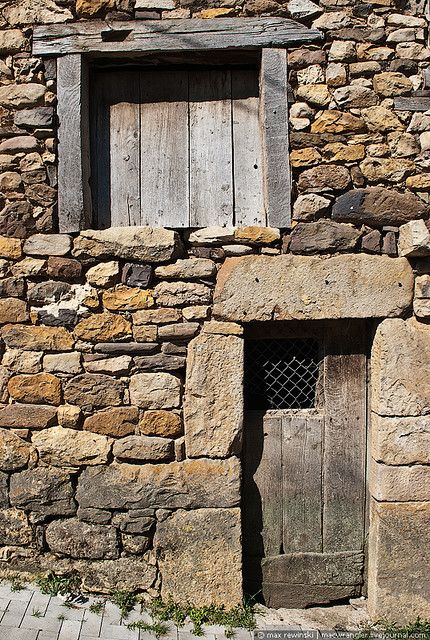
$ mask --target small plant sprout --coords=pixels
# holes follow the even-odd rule
[[[102,600],[100,600],[93,603],[89,606],[89,611],[97,615],[101,615],[103,611],[105,606],[105,602]]]
[[[41,618],[43,614],[42,613],[39,609],[35,609],[33,608],[31,615],[33,617],[37,618]]]

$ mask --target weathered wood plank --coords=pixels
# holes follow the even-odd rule
[[[422,96],[414,96],[404,97],[400,96],[394,98],[394,109],[397,110],[411,111],[415,112],[424,111],[430,110],[430,97]]]
[[[361,584],[364,556],[362,552],[349,552],[317,553],[302,553],[284,554],[263,559],[262,563],[264,580],[273,583],[305,584],[314,585],[350,585]]]
[[[189,147],[188,124],[188,70],[158,70],[141,72],[141,224],[176,228],[189,226]]]
[[[262,142],[259,121],[259,109],[258,80],[255,70],[232,70],[233,147],[234,165],[234,186],[235,222],[236,226],[255,225],[265,226],[266,222],[263,197],[262,170]]]
[[[282,449],[283,481],[283,546],[285,554],[297,552],[315,552],[322,551],[322,489],[321,485],[323,420],[322,416],[306,416],[295,415],[282,417],[283,438]]]
[[[139,75],[134,72],[126,72],[117,77],[117,84],[111,99],[110,114],[110,152],[111,202],[111,226],[135,226],[140,225],[140,174],[141,170],[140,155],[140,116],[139,93]]]
[[[262,49],[262,55],[260,75],[260,115],[263,138],[263,185],[267,218],[267,225],[274,227],[286,227],[290,225],[291,217],[291,179],[288,149],[288,100],[287,77],[287,52],[283,49],[266,49]]]
[[[71,54],[58,59],[57,72],[58,117],[59,123],[58,135],[59,145],[58,188],[59,231],[64,233],[78,231],[83,228],[90,226],[91,212],[89,180],[89,137],[88,126],[89,120],[87,88],[88,84],[85,60],[78,54]]]
[[[231,106],[231,76],[229,70],[214,70],[202,71],[190,71],[189,100],[190,155],[190,227],[204,227],[214,225],[227,226],[233,223],[233,196]]]
[[[366,448],[366,370],[367,364],[365,330],[362,322],[351,321],[327,334],[326,344],[325,371],[325,425],[323,499],[324,503],[323,516],[323,548],[324,552],[362,549],[364,532]]]
[[[33,55],[61,55],[69,53],[83,53],[88,54],[105,53],[123,53],[150,51],[156,52],[167,51],[213,50],[288,46],[296,44],[313,42],[322,38],[321,32],[306,27],[296,21],[284,18],[224,18],[220,20],[193,19],[133,21],[117,23],[112,27],[101,21],[68,24],[40,26],[35,27],[33,39]]]
[[[262,589],[265,606],[272,608],[286,608],[290,609],[305,608],[311,605],[322,605],[352,597],[356,597],[360,595],[361,590],[360,586],[352,585],[320,585],[278,584],[262,583]]]

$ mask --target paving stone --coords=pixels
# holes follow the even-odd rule
[[[0,640],[45,640],[42,635],[38,635],[38,631],[36,630],[31,631],[27,629],[20,629],[14,628],[10,626],[3,626],[3,621],[0,624]]]

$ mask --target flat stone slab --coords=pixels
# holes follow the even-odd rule
[[[411,304],[413,292],[413,273],[407,259],[361,254],[346,254],[327,258],[289,255],[269,256],[249,256],[227,259],[218,274],[214,300],[214,318],[221,320],[247,322],[251,321],[355,318],[400,316]]]

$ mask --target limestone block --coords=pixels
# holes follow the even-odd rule
[[[179,238],[176,232],[160,228],[142,227],[127,227],[111,228],[103,230],[83,230],[75,240],[73,254],[78,257],[113,258],[120,258],[128,260],[141,260],[147,262],[164,262],[173,259],[178,252]]]
[[[251,256],[227,259],[219,271],[215,292],[213,316],[217,319],[237,322],[259,320],[314,319],[379,317],[400,315],[411,306],[413,287],[413,273],[406,259],[360,254],[349,254],[327,258],[287,255],[273,256]]]
[[[240,462],[236,457],[225,460],[197,459],[158,465],[136,465],[124,463],[113,463],[107,467],[101,466],[84,469],[79,479],[76,497],[81,508],[99,508],[101,504],[106,509],[136,509],[159,508],[175,509],[177,508],[192,509],[208,507],[219,508],[228,508],[238,506],[240,502]]]
[[[130,381],[130,399],[131,403],[145,409],[170,409],[179,407],[181,399],[181,380],[172,374],[164,373],[141,373],[131,376]]]
[[[181,319],[181,312],[178,308],[167,308],[151,309],[138,311],[133,314],[133,323],[136,325],[140,325],[148,323],[160,324],[164,324],[176,322]]]
[[[118,261],[107,261],[109,262],[100,263],[90,268],[86,273],[86,279],[91,285],[103,287],[106,286],[111,286],[119,276],[119,265]]]
[[[405,321],[398,319],[386,319],[378,327],[373,343],[371,361],[371,381],[372,387],[371,402],[373,411],[382,416],[418,416],[430,413],[430,378],[422,373],[427,371],[430,358],[430,333],[427,326],[420,323],[413,319]]]
[[[374,620],[386,619],[395,622],[406,624],[420,616],[423,620],[430,617],[430,584],[428,578],[428,570],[430,559],[430,502],[379,503],[371,499],[369,543],[368,596],[368,610]]]
[[[234,237],[235,229],[232,227],[213,226],[196,230],[190,234],[189,241],[191,245],[206,245],[223,244],[227,242],[233,242],[235,238]]]
[[[81,354],[77,352],[65,352],[67,353],[51,354],[46,354],[43,358],[43,366],[44,370],[53,373],[61,373],[74,375],[80,373],[82,369],[81,366]]]
[[[216,268],[215,264],[212,260],[204,258],[191,258],[187,259],[179,260],[172,264],[156,267],[155,271],[155,275],[160,278],[187,279],[210,278],[216,273]]]
[[[71,350],[73,346],[73,339],[70,333],[62,327],[17,325],[4,325],[1,331],[1,336],[8,347],[21,349],[27,351],[41,350],[42,351],[64,351]]]
[[[130,435],[115,442],[113,448],[113,455],[120,460],[146,462],[165,461],[174,459],[174,453],[173,440],[165,438],[155,437],[151,437],[140,435]]]
[[[46,541],[51,551],[75,558],[96,559],[113,559],[119,557],[119,550],[116,530],[112,527],[87,523],[73,518],[71,519],[51,522],[46,529]]]
[[[370,444],[372,457],[377,461],[390,465],[430,464],[430,415],[410,417],[381,417],[376,414],[372,414],[371,421],[371,433]]]
[[[34,448],[28,443],[13,433],[4,429],[0,429],[0,471],[13,471],[26,466],[30,459],[30,457],[34,455]]]
[[[207,286],[201,283],[183,282],[178,282],[172,281],[170,282],[161,282],[154,288],[154,293],[158,304],[163,307],[172,307],[186,305],[209,304],[211,300],[211,289]]]
[[[80,572],[83,576],[83,586],[86,590],[100,592],[106,594],[112,593],[114,591],[146,591],[152,587],[157,577],[157,569],[153,560],[146,554],[140,558],[133,558],[131,562],[129,557],[125,557],[114,560],[106,560],[91,563],[85,562],[84,566],[80,567]]]
[[[7,30],[2,30],[0,33],[0,55],[9,55],[20,52],[24,48],[27,43],[26,39],[24,35],[21,30],[17,29],[11,29]]]
[[[94,342],[107,342],[131,336],[131,323],[123,317],[119,315],[107,312],[96,314],[92,314],[78,323],[74,330],[75,336],[82,340]]]
[[[188,350],[186,383],[184,403],[184,419],[187,455],[191,457],[224,457],[239,452],[243,419],[243,339],[233,335],[220,335],[203,333],[190,343]]]
[[[401,226],[399,232],[399,251],[400,255],[408,257],[417,257],[430,255],[430,232],[425,224],[424,220],[414,220]]]
[[[89,360],[85,360],[84,365],[87,372],[94,373],[99,373],[113,375],[127,375],[132,359],[129,355],[116,356],[118,357]]]
[[[212,604],[223,605],[230,608],[242,602],[241,540],[240,509],[212,509],[206,508],[192,511],[179,510],[158,524],[154,542],[154,546],[160,557],[159,562],[162,581],[162,598],[167,599],[171,596],[174,600],[184,604],[192,601],[197,607]]]
[[[37,468],[12,474],[10,482],[10,499],[11,505],[32,512],[32,521],[40,521],[47,517],[57,515],[69,516],[75,514],[76,506],[73,498],[74,492],[71,482],[70,474],[62,470],[49,467],[37,467]]]
[[[25,254],[39,256],[43,255],[52,256],[62,256],[68,253],[71,248],[72,240],[70,236],[65,234],[36,234],[29,237],[24,243],[23,249]]]
[[[430,501],[430,466],[426,465],[394,466],[376,462],[372,459],[370,463],[369,476],[369,487],[370,493],[377,501],[392,502]]]
[[[137,407],[114,407],[100,411],[85,419],[83,427],[84,430],[103,435],[115,437],[123,437],[134,433],[139,415]]]
[[[79,431],[58,426],[43,430],[33,435],[32,443],[37,448],[41,460],[47,464],[60,467],[73,467],[106,464],[111,448],[111,441],[105,436],[84,431]]]

